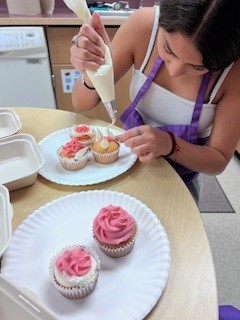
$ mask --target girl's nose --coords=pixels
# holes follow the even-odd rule
[[[177,77],[181,76],[185,74],[185,65],[182,63],[177,59],[174,59],[170,61],[169,62],[167,65],[168,71],[171,77]]]

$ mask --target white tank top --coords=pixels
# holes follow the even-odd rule
[[[142,116],[144,123],[156,127],[167,125],[184,124],[182,125],[191,124],[192,115],[195,104],[195,101],[191,101],[180,97],[175,94],[152,82],[147,92],[140,100],[136,109]],[[216,104],[213,104],[212,102],[219,88],[226,77],[233,64],[233,63],[224,70],[217,82],[211,94],[208,102],[203,104],[203,106],[198,125],[198,137],[203,138],[209,136],[215,114]],[[139,70],[135,69],[134,68],[130,88],[130,95],[132,102],[147,78],[143,73],[144,68],[148,61],[154,45],[157,33],[159,27],[158,23],[159,19],[159,6],[156,6],[156,9],[152,32],[149,43],[146,55]]]

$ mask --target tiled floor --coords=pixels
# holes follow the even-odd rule
[[[240,160],[234,156],[223,173],[217,176],[218,180],[229,200],[236,212],[237,213],[216,213],[218,214],[211,213],[207,214],[205,213],[201,215],[203,220],[211,247],[215,266],[218,290],[219,305],[228,304],[232,305],[240,309],[240,265],[239,261],[240,253]]]

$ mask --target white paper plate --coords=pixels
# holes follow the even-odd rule
[[[19,286],[28,288],[40,297],[44,304],[63,320],[94,320],[98,319],[105,320],[139,320],[144,318],[151,310],[158,300],[165,286],[168,277],[170,264],[170,251],[168,239],[164,229],[157,217],[148,207],[138,200],[126,194],[112,191],[100,190],[95,190],[71,194],[49,203],[39,209],[29,216],[15,232],[8,248],[3,255],[2,266],[2,273]],[[97,285],[93,293],[83,299],[75,300],[66,299],[57,291],[50,281],[48,273],[49,262],[56,252],[70,244],[84,244],[92,247],[98,252],[101,263],[101,268]],[[120,258],[110,258],[103,254],[92,237],[92,221],[101,208],[110,204],[119,205],[135,217],[139,230],[135,245],[132,252],[127,256]]]
[[[70,134],[71,128],[65,128],[49,135],[39,142],[39,144],[46,162],[39,172],[43,177],[53,182],[65,185],[90,185],[109,180],[118,176],[128,170],[135,162],[137,158],[123,143],[120,147],[119,157],[117,161],[111,164],[104,165],[100,164],[95,161],[90,151],[89,156],[89,160],[86,166],[80,170],[71,172],[62,168],[56,153],[58,147],[70,140]],[[98,128],[103,134],[106,134],[106,127],[94,126],[94,128]],[[115,136],[122,132],[112,129],[111,131]]]

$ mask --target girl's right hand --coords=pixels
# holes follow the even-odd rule
[[[70,49],[70,53],[71,55],[70,60],[75,69],[84,72],[86,69],[94,71],[98,69],[99,66],[105,63],[104,56],[104,51],[101,46],[102,40],[108,45],[110,45],[110,41],[104,26],[98,13],[93,13],[92,17],[92,21],[91,25],[87,24],[84,24],[80,27],[79,32],[74,38],[75,42]]]

